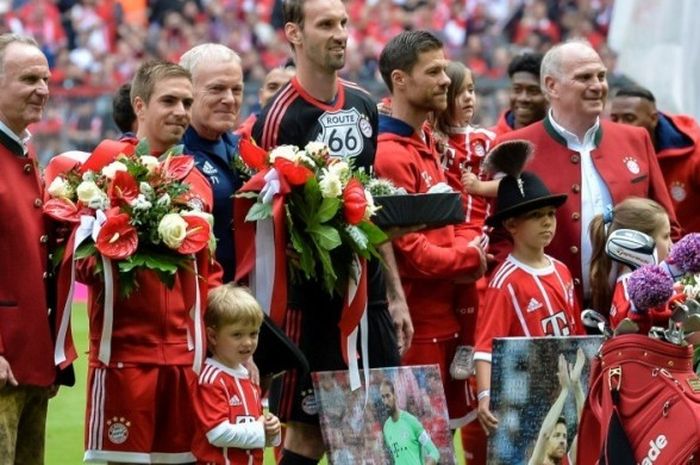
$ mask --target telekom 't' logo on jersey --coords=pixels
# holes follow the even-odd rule
[[[554,314],[541,320],[541,326],[544,334],[550,336],[567,336],[571,334],[566,315],[563,311],[559,312]]]

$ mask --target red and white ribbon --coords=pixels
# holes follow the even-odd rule
[[[369,383],[369,356],[368,341],[367,296],[367,265],[366,260],[355,256],[352,265],[352,275],[348,285],[348,290],[345,300],[339,324],[341,335],[341,349],[349,369],[350,386],[353,391],[361,387],[357,350],[357,337],[359,329],[361,337],[361,355],[363,362],[363,373],[366,387]],[[365,390],[365,403],[367,403],[369,390]]]

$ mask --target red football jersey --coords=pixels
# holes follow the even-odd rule
[[[628,272],[618,277],[613,292],[609,316],[610,324],[611,328],[616,328],[619,323],[628,316],[631,306],[628,293],[627,286],[628,279],[632,272]]]
[[[461,180],[462,170],[466,169],[476,174],[481,181],[486,181],[492,179],[483,165],[484,157],[492,147],[496,134],[487,129],[469,126],[462,128],[454,128],[449,137],[448,141],[449,145],[442,156],[442,163],[448,183],[456,190],[463,193],[462,198],[466,214],[465,222],[478,227],[483,226],[485,219],[490,213],[490,201],[484,197],[465,193]]]
[[[194,391],[194,406],[196,414],[197,430],[193,440],[192,451],[199,462],[218,464],[233,464],[260,465],[263,461],[263,449],[265,445],[265,432],[262,424],[256,420],[263,414],[259,388],[252,383],[245,368],[232,369],[208,357],[205,363]],[[227,441],[226,445],[218,446],[212,445],[218,441]]]
[[[574,286],[571,274],[563,263],[549,256],[550,266],[538,269],[532,268],[509,255],[494,273],[486,293],[483,311],[479,313],[477,320],[475,359],[491,362],[492,340],[497,337],[520,337],[564,336],[582,334],[579,322],[579,311],[574,296]]]

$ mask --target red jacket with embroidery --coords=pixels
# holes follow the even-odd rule
[[[557,232],[545,253],[565,263],[574,277],[577,293],[582,299],[581,272],[581,237],[588,231],[582,231],[581,218],[581,166],[579,153],[569,149],[564,140],[554,129],[548,117],[541,121],[499,137],[497,141],[524,139],[534,143],[535,154],[531,162],[526,166],[527,170],[536,173],[553,193],[568,193],[567,201],[557,210]],[[675,241],[680,237],[680,231],[668,191],[649,137],[645,130],[601,119],[599,130],[595,137],[596,148],[591,153],[592,161],[605,183],[615,205],[630,196],[651,198],[665,207],[671,220],[672,236]],[[511,244],[501,235],[493,234],[489,250],[502,260],[510,250]],[[503,231],[500,227],[494,231]]]
[[[42,213],[42,201],[43,191],[38,174],[38,167],[34,155],[24,156],[21,147],[0,131],[0,300],[0,355],[6,359],[20,385],[48,386],[55,381],[56,371],[53,361],[53,347],[52,332],[49,324],[46,279],[48,270],[48,229]]]
[[[94,366],[100,365],[98,355],[101,345],[108,344],[111,350],[110,366],[121,364],[192,365],[194,359],[195,323],[203,325],[203,320],[197,322],[193,321],[195,298],[195,284],[200,288],[200,314],[203,319],[208,289],[221,284],[222,271],[218,263],[212,260],[207,248],[196,255],[197,276],[190,270],[178,270],[173,288],[167,288],[153,271],[138,272],[137,277],[138,288],[127,298],[121,297],[116,268],[113,264],[115,281],[114,292],[114,312],[111,331],[103,332],[104,316],[104,284],[101,277],[94,274],[95,258],[78,261],[76,267],[77,280],[88,285],[88,310],[90,329],[90,363]],[[213,200],[210,184],[197,169],[192,169],[183,182],[190,184],[189,195],[200,200],[205,211],[211,211]],[[46,171],[53,177],[61,172],[56,165],[68,170],[78,161],[58,157]],[[59,278],[59,289],[70,282],[70,256],[66,256]],[[72,361],[76,356],[72,341],[68,338],[65,349],[68,361]]]
[[[692,232],[700,232],[700,218],[697,207],[700,201],[700,128],[697,123],[692,117],[684,115],[668,115],[659,113],[659,122],[656,129],[656,155],[673,203],[678,220],[685,233]]]
[[[398,266],[415,330],[415,339],[450,339],[460,330],[455,315],[454,305],[457,287],[453,280],[474,271],[479,265],[479,255],[476,249],[468,246],[468,231],[464,228],[449,226],[405,235],[393,241]],[[380,119],[380,129],[375,165],[377,175],[393,180],[394,184],[410,193],[424,193],[435,184],[446,181],[430,133],[425,133],[427,144],[405,122],[384,115]]]
[[[505,262],[495,271],[487,289],[483,311],[478,313],[477,322],[475,353],[475,360],[491,361],[492,344],[493,338],[522,336],[529,337],[556,336],[567,336],[583,334],[580,322],[580,311],[574,296],[574,287],[570,272],[563,263],[550,257],[551,265],[541,269],[533,269],[509,255]]]

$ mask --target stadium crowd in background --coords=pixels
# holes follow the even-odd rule
[[[88,151],[104,137],[114,137],[118,134],[110,119],[111,95],[120,85],[129,80],[140,63],[147,58],[159,58],[177,62],[183,53],[197,44],[212,42],[227,45],[241,55],[246,90],[241,111],[241,121],[257,108],[257,91],[268,70],[286,63],[291,54],[281,29],[281,0],[60,0],[11,0],[0,4],[0,32],[18,32],[34,36],[47,56],[51,70],[51,101],[44,120],[33,128],[38,155],[44,163],[51,156],[78,145]],[[545,52],[553,44],[571,37],[584,37],[598,50],[614,79],[615,59],[605,42],[614,0],[352,0],[347,3],[350,20],[347,60],[341,76],[361,84],[378,99],[387,93],[377,70],[379,53],[391,37],[406,29],[425,29],[435,32],[445,43],[448,58],[464,62],[473,72],[480,94],[479,125],[492,126],[508,100],[507,65],[513,57],[523,51]]]

